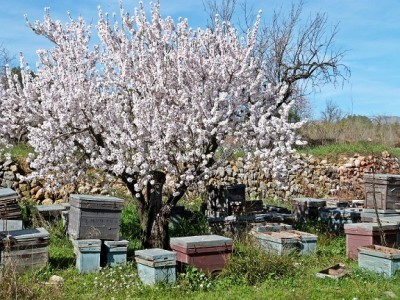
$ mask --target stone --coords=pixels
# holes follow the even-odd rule
[[[34,197],[37,200],[43,200],[45,197],[45,192],[43,188],[42,188],[38,190]]]
[[[15,174],[11,171],[6,171],[5,173],[4,171],[3,178],[3,179],[7,180],[12,181],[16,179]]]
[[[45,198],[41,203],[43,205],[52,205],[53,204],[53,200],[49,198]]]

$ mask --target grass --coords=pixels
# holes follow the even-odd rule
[[[391,147],[382,145],[376,145],[365,142],[356,142],[358,143],[346,144],[331,144],[319,146],[307,147],[298,149],[298,153],[303,153],[315,156],[321,158],[338,158],[341,156],[352,156],[356,153],[360,155],[368,156],[369,155],[381,155],[382,152],[385,151],[389,152],[392,156],[396,157],[400,157],[400,148]]]
[[[120,266],[112,268],[106,267],[97,273],[80,274],[76,271],[72,244],[64,234],[61,223],[50,224],[44,221],[42,225],[48,229],[51,235],[49,251],[49,264],[41,270],[33,270],[21,275],[4,270],[0,279],[0,299],[109,299],[242,299],[388,299],[400,297],[399,273],[391,279],[357,268],[357,262],[348,260],[345,255],[345,237],[322,232],[318,226],[310,225],[301,228],[310,232],[318,233],[317,253],[309,256],[289,255],[273,255],[261,252],[251,239],[243,237],[234,241],[234,251],[228,267],[221,273],[214,277],[189,267],[185,273],[179,273],[175,285],[165,285],[161,284],[151,287],[143,285],[139,278],[135,264],[131,256],[126,266]],[[340,262],[345,263],[353,272],[340,280],[322,279],[315,276],[316,272]],[[128,228],[130,222],[136,222],[135,210],[128,204],[124,209],[123,220]],[[64,284],[59,286],[45,284],[53,274],[64,278]],[[180,229],[182,235],[187,229],[192,235],[196,225],[195,221]],[[204,224],[199,220],[199,231]],[[133,235],[135,230],[125,232]]]
[[[247,241],[236,241],[234,253],[228,268],[218,276],[214,277],[202,273],[193,268],[178,276],[176,284],[172,285],[159,285],[152,287],[145,286],[140,282],[134,262],[130,261],[127,265],[113,268],[103,268],[99,273],[83,274],[78,274],[72,262],[62,265],[54,265],[54,258],[59,258],[62,252],[66,258],[71,258],[72,247],[69,239],[57,237],[51,240],[50,255],[50,262],[49,266],[39,271],[31,271],[17,278],[20,299],[75,299],[114,299],[175,299],[179,298],[192,299],[355,299],[390,299],[390,295],[400,296],[399,275],[389,279],[357,268],[357,263],[346,259],[344,253],[344,236],[337,237],[321,235],[319,241],[317,254],[309,256],[277,256],[265,254],[257,249]],[[340,280],[336,280],[316,278],[315,272],[342,261],[353,269],[352,273]],[[43,284],[54,274],[61,276],[64,280],[64,285],[57,287]]]

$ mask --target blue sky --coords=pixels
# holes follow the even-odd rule
[[[332,101],[340,106],[344,113],[371,116],[381,115],[390,116],[400,116],[400,0],[305,0],[304,5],[304,17],[317,12],[327,12],[329,25],[334,25],[338,23],[340,30],[336,38],[336,46],[348,51],[343,62],[351,69],[351,78],[342,86],[334,87],[330,85],[323,86],[319,92],[308,95],[313,107],[314,117],[318,117],[327,100]],[[36,50],[40,48],[48,48],[53,46],[44,39],[34,34],[25,24],[24,13],[32,23],[35,19],[42,19],[44,7],[50,7],[52,16],[57,19],[67,20],[66,12],[70,11],[73,17],[82,16],[88,21],[97,22],[97,6],[100,5],[104,11],[113,12],[118,10],[118,0],[14,0],[10,1],[0,0],[0,43],[4,44],[11,53],[18,55],[21,50],[30,64],[34,67],[36,60]],[[161,0],[161,11],[164,16],[170,15],[176,20],[179,16],[187,17],[192,27],[205,27],[207,17],[203,9],[202,0]],[[248,0],[249,4],[257,10],[262,8],[264,20],[268,23],[273,9],[290,8],[290,0]],[[125,10],[132,10],[138,4],[138,0],[124,0]],[[14,60],[14,64],[18,64],[18,60]]]

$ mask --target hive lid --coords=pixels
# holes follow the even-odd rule
[[[294,242],[303,241],[315,241],[317,240],[317,236],[306,232],[303,232],[295,230],[282,230],[284,231],[279,231],[273,232],[275,231],[263,232],[255,232],[251,233],[257,238],[260,239],[278,241]]]
[[[119,247],[127,247],[129,243],[129,241],[127,240],[120,240],[118,241],[104,241],[104,245],[110,248]]]
[[[16,192],[13,190],[9,188],[0,188],[0,198],[4,198],[8,197],[13,196],[17,197],[18,196]]]
[[[358,232],[360,233],[365,232],[370,232],[379,231],[379,227],[378,223],[347,223],[349,224],[344,224],[344,227],[345,233]],[[394,223],[382,223],[382,229],[385,230],[397,230],[399,229],[399,225]]]
[[[377,181],[381,181],[393,184],[399,184],[400,182],[400,175],[390,174],[364,174],[364,181],[366,182]]]
[[[72,240],[74,247],[81,248],[94,248],[101,247],[101,240],[99,239],[87,239],[83,240]]]
[[[42,240],[48,240],[49,238],[49,234],[47,230],[43,228],[33,228],[31,229],[16,230],[12,231],[4,232],[5,233],[13,240],[17,242],[33,240],[41,239]],[[7,237],[2,237],[3,241]]]
[[[233,242],[231,238],[229,238],[217,235],[203,235],[201,236],[197,236],[179,237],[170,239],[170,243],[171,247],[176,246],[184,248],[203,248],[223,246],[232,246]]]
[[[155,248],[151,249],[139,250],[135,251],[135,257],[145,260],[149,261],[158,262],[171,261],[175,261],[176,259],[176,252],[166,250],[158,248]]]
[[[125,200],[115,197],[109,196],[89,195],[75,194],[71,194],[69,202],[71,206],[74,206],[79,208],[96,209],[100,209],[121,210]]]

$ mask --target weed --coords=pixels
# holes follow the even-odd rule
[[[293,274],[293,263],[292,256],[282,255],[276,255],[260,251],[259,247],[250,239],[243,241],[235,241],[235,249],[226,271],[223,273],[227,276],[230,277],[239,284],[243,284],[243,282],[252,285],[263,282],[270,278],[277,279]]]

